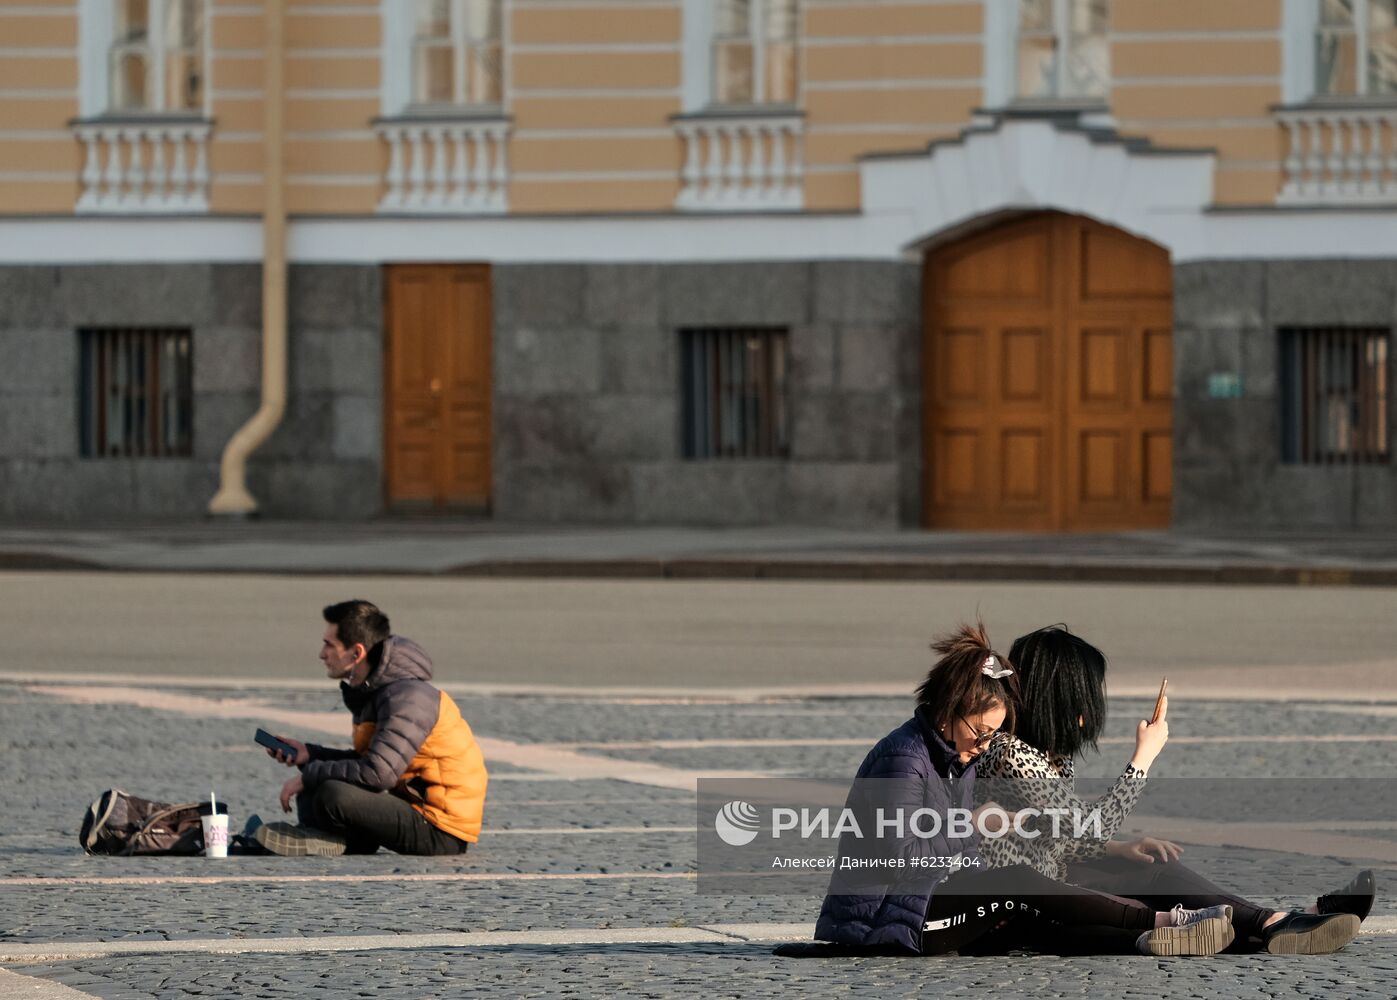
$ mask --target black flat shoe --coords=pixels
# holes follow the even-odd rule
[[[1262,940],[1268,953],[1277,955],[1286,954],[1315,955],[1337,952],[1358,935],[1360,922],[1356,915],[1345,913],[1321,914],[1290,913],[1262,931]]]
[[[254,838],[239,834],[232,837],[230,841],[228,852],[230,856],[249,856],[272,855],[273,853],[265,848]]]
[[[1345,886],[1337,891],[1320,896],[1317,901],[1318,914],[1347,913],[1357,916],[1360,921],[1366,919],[1371,910],[1375,897],[1375,877],[1372,870],[1363,870]]]

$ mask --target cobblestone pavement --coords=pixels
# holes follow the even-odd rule
[[[276,792],[285,773],[251,745],[251,730],[277,709],[348,726],[332,691],[184,687],[160,709],[112,686],[0,683],[0,818],[0,964],[28,979],[0,978],[0,998],[22,995],[37,979],[103,998],[215,996],[317,997],[542,996],[991,995],[1001,997],[1397,997],[1397,894],[1383,895],[1369,925],[1386,933],[1366,934],[1339,955],[1299,958],[1232,956],[1204,959],[1083,958],[786,960],[771,956],[771,939],[807,933],[819,903],[817,896],[723,896],[697,891],[693,793],[681,787],[588,777],[563,778],[520,762],[493,763],[485,833],[466,858],[426,859],[389,855],[331,859],[88,858],[76,846],[76,829],[86,804],[108,786],[169,800],[203,798],[212,787],[231,806],[236,826],[248,813],[277,816]],[[596,762],[641,761],[690,777],[710,771],[848,778],[872,742],[907,716],[905,700],[880,698],[725,702],[652,698],[462,697],[462,710],[482,737],[533,749],[545,741]],[[1397,778],[1392,705],[1244,702],[1180,703],[1170,715],[1174,739],[1151,777],[1324,778],[1336,789],[1393,788]],[[1209,834],[1206,823],[1185,857],[1215,880],[1275,906],[1302,906],[1373,861],[1282,843],[1264,851]],[[1100,757],[1087,761],[1083,774],[1109,778],[1129,756],[1130,731],[1147,703],[1117,699]],[[1397,819],[1374,801],[1372,821],[1351,832],[1377,857],[1380,886],[1397,886]],[[329,950],[350,934],[384,936],[347,951]],[[449,947],[419,937],[428,933],[472,935]],[[211,700],[222,706],[219,719],[191,714]],[[300,735],[336,743],[329,730]],[[49,957],[16,959],[25,947]]]

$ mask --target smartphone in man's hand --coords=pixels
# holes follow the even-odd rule
[[[1159,721],[1165,702],[1165,695],[1168,681],[1167,677],[1163,679],[1150,722],[1151,726]]]
[[[264,729],[258,728],[255,734],[255,742],[275,752],[286,755],[293,763],[298,755],[298,749],[285,741],[271,734]]]

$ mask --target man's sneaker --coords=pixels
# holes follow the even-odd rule
[[[1263,930],[1263,941],[1269,954],[1289,954],[1312,955],[1337,952],[1358,935],[1360,924],[1358,916],[1348,913],[1314,914],[1291,913]]]
[[[1144,932],[1137,941],[1137,950],[1142,954],[1156,956],[1210,955],[1219,953],[1231,944],[1236,936],[1232,926],[1232,907],[1224,904],[1190,911],[1177,904],[1170,913],[1173,925]]]
[[[1344,887],[1334,892],[1320,896],[1317,901],[1318,914],[1349,913],[1358,917],[1360,921],[1365,920],[1372,908],[1375,897],[1375,878],[1372,870],[1366,868]]]
[[[346,853],[346,841],[341,837],[312,828],[283,822],[274,822],[258,826],[254,833],[255,840],[273,854],[290,857],[313,856],[339,856]]]

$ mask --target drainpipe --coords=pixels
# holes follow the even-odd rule
[[[247,457],[273,433],[284,415],[287,390],[287,275],[283,161],[284,37],[283,0],[264,0],[264,122],[262,306],[262,397],[259,409],[230,439],[222,455],[219,490],[207,505],[210,514],[238,517],[257,513],[258,503],[247,490],[245,479]]]

